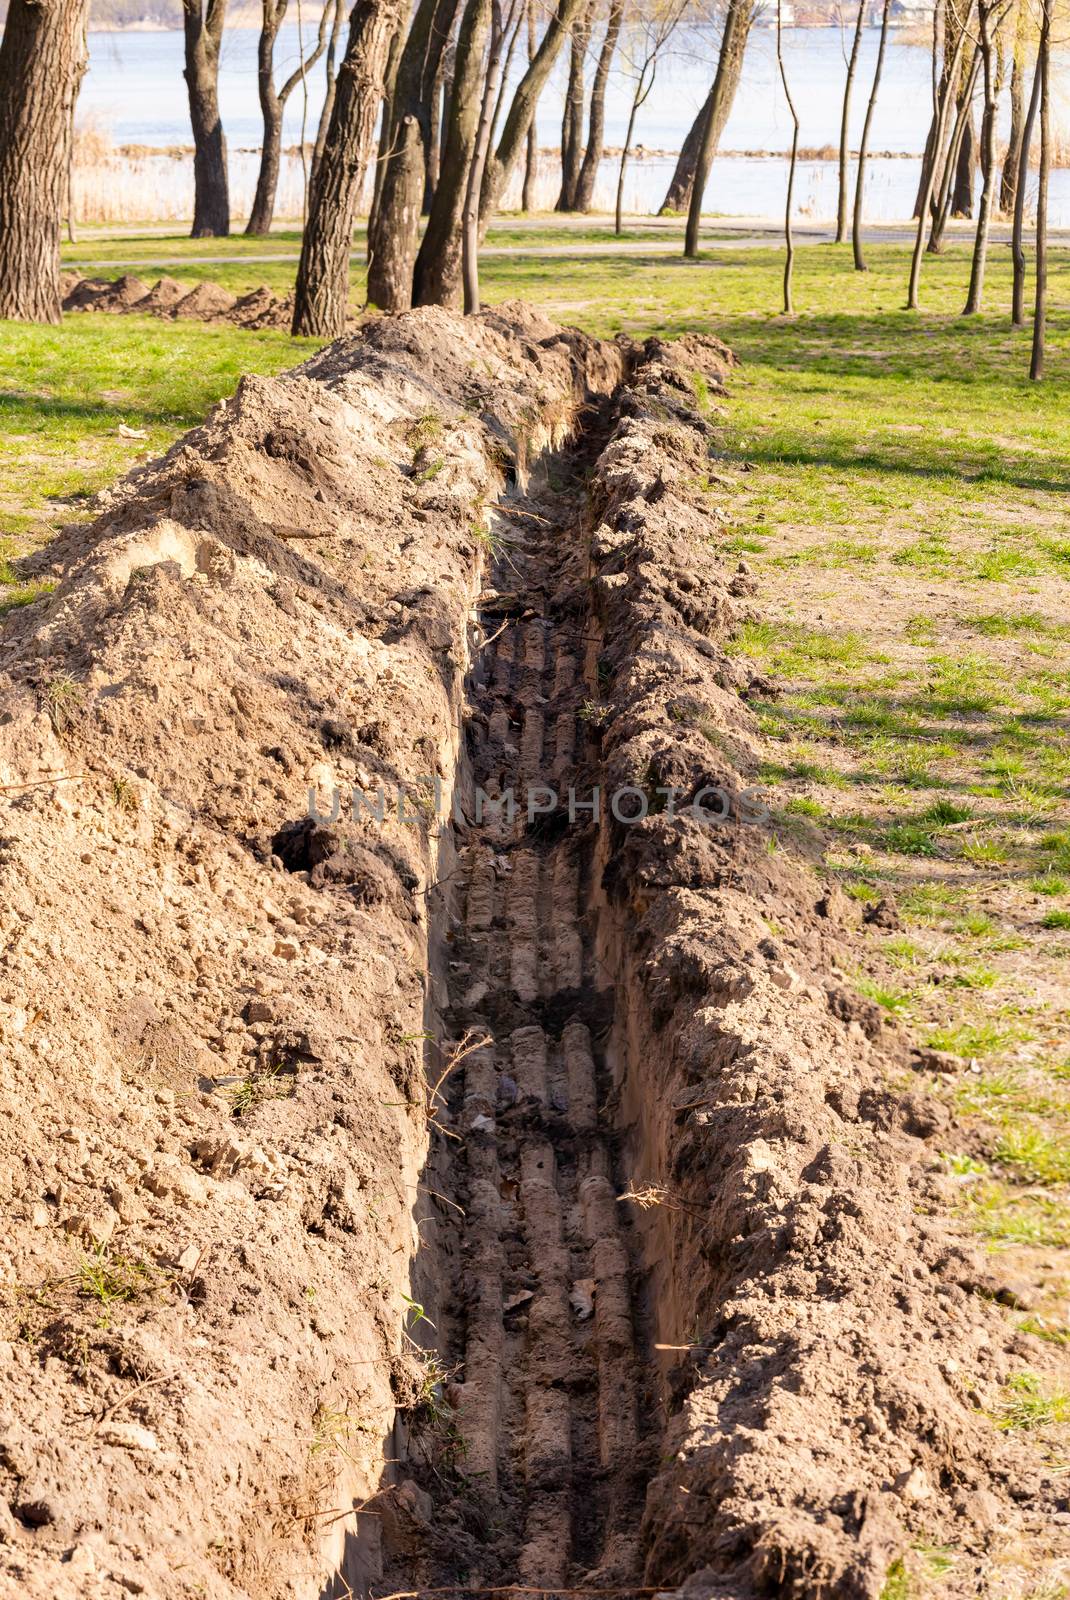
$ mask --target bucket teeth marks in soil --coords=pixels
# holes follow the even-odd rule
[[[455,1357],[460,1369],[458,1426],[469,1447],[462,1466],[471,1493],[496,1496],[491,1555],[482,1557],[481,1576],[547,1588],[577,1583],[591,1570],[639,1581],[639,1555],[621,1544],[617,1507],[630,1503],[630,1527],[637,1526],[636,1460],[639,1431],[628,1253],[612,1176],[614,1159],[609,1130],[598,1125],[598,1070],[583,996],[592,986],[580,907],[586,868],[580,845],[544,813],[528,814],[528,790],[571,784],[579,705],[588,691],[580,679],[573,627],[560,639],[541,599],[560,579],[562,548],[572,548],[571,527],[550,529],[541,507],[510,544],[502,583],[530,609],[504,623],[484,615],[479,628],[489,642],[480,683],[472,689],[479,725],[470,740],[470,791],[495,796],[514,790],[515,814],[487,812],[483,826],[468,830],[459,866],[464,946],[451,978],[451,1007],[467,1027],[494,1038],[465,1059],[458,1123],[465,1139],[456,1159],[467,1174],[468,1195],[462,1232],[461,1322]]]

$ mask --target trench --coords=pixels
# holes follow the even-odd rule
[[[598,826],[587,810],[568,811],[567,789],[587,800],[598,775],[597,734],[589,710],[597,695],[598,642],[588,612],[584,476],[606,434],[602,415],[526,489],[498,502],[493,551],[481,597],[453,821],[451,895],[431,936],[439,955],[440,1018],[458,1063],[441,1087],[448,1108],[435,1139],[426,1182],[450,1208],[413,1271],[432,1324],[438,1395],[397,1430],[398,1472],[427,1494],[415,1540],[399,1532],[393,1514],[384,1541],[384,1575],[396,1589],[525,1585],[548,1589],[642,1583],[640,1524],[658,1407],[642,1352],[648,1340],[633,1233],[613,1109],[617,1098],[608,1067],[614,1010],[611,976],[597,953],[595,862]]]

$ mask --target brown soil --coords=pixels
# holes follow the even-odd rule
[[[292,322],[293,296],[278,296],[263,285],[239,298],[218,285],[203,280],[190,291],[173,279],[164,276],[150,289],[138,278],[127,275],[116,280],[86,279],[70,273],[61,275],[62,305],[67,312],[86,310],[154,315],[171,319],[185,318],[214,323],[228,322],[252,329],[270,328],[288,330]]]
[[[223,320],[235,308],[237,297],[218,285],[202,281],[173,307],[172,315],[178,318],[188,318],[207,321]]]
[[[164,314],[169,313],[178,302],[185,298],[188,292],[184,286],[171,277],[163,276],[154,285],[138,308],[140,313]]]
[[[712,340],[628,352],[507,306],[472,320],[430,310],[374,322],[279,381],[251,379],[199,429],[117,489],[99,520],[58,545],[59,588],[7,620],[0,646],[8,720],[0,729],[3,1097],[0,1167],[16,1200],[7,1245],[0,1462],[0,1577],[13,1594],[304,1596],[442,1585],[681,1586],[692,1596],[876,1596],[911,1542],[956,1544],[949,1594],[984,1594],[1007,1549],[1036,1553],[1060,1492],[987,1417],[1015,1357],[980,1264],[949,1228],[931,1155],[942,1124],[923,1095],[889,1088],[908,1051],[838,976],[854,936],[836,896],[752,820],[714,824],[687,810],[700,790],[742,791],[750,759],[749,682],[720,646],[752,602],[750,574],[721,559],[700,488],[713,424],[694,412],[693,369],[716,388],[731,360]],[[528,784],[587,799],[594,785],[663,794],[640,823],[522,808]],[[306,795],[408,788],[407,817],[310,820]],[[477,796],[513,786],[522,810],[477,822]],[[437,819],[418,778],[438,773],[444,794]]]

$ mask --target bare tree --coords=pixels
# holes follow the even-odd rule
[[[262,22],[258,45],[258,90],[264,125],[261,158],[253,204],[245,231],[248,236],[268,235],[272,224],[281,162],[282,131],[286,103],[297,86],[305,81],[307,72],[326,52],[333,0],[327,0],[321,15],[316,43],[307,57],[302,56],[300,63],[277,90],[274,81],[274,51],[278,33],[286,13],[288,0],[262,0]]]
[[[624,51],[623,67],[625,74],[632,78],[634,87],[618,173],[615,210],[615,231],[618,236],[623,232],[623,199],[626,169],[638,114],[654,86],[659,59],[685,13],[688,0],[670,0],[668,5],[655,3],[653,7],[635,8],[629,32],[628,48]]]
[[[782,51],[782,0],[777,0],[776,25],[776,53],[779,72],[793,127],[793,132],[785,206],[785,264],[783,278],[783,312],[785,316],[794,316],[793,290],[794,244],[791,218],[799,136],[799,119],[790,90]],[[884,0],[887,12],[888,0]]]
[[[440,177],[414,268],[413,303],[455,305],[462,291],[463,240],[462,235],[470,172],[483,100],[482,94],[484,46],[491,17],[491,0],[468,0],[461,17],[455,52],[452,90],[448,103]]]
[[[587,0],[573,23],[571,34],[569,66],[563,109],[561,143],[561,188],[554,210],[567,212],[573,210],[583,153],[583,123],[585,92],[585,62],[591,36],[594,16],[594,0]]]
[[[934,15],[934,110],[930,133],[930,148],[923,162],[922,185],[916,206],[917,228],[912,257],[908,289],[907,309],[919,310],[918,295],[923,248],[938,171],[938,162],[943,151],[954,100],[952,85],[955,80],[967,37],[964,29],[958,30],[950,60],[950,71],[945,71],[938,79],[935,75],[935,60],[938,42],[939,10]]]
[[[534,190],[538,169],[538,136],[534,114],[527,135],[526,146],[525,167],[522,191],[521,208],[525,213],[533,209]],[[535,0],[528,0],[526,11],[527,35],[527,57],[530,66],[536,52],[536,39]]]
[[[1041,92],[1041,71],[1039,56],[1035,66],[1028,110],[1025,118],[1019,152],[1011,242],[1013,270],[1012,303],[1012,322],[1014,326],[1023,326],[1025,321],[1024,296],[1026,262],[1023,240],[1027,179],[1031,145]]]
[[[939,254],[942,249],[946,226],[953,209],[961,175],[963,144],[972,124],[972,102],[981,64],[980,46],[975,44],[963,88],[957,100],[956,118],[947,157],[944,163],[937,196],[932,205],[932,222],[927,247],[928,253]]]
[[[575,211],[586,213],[592,209],[593,192],[604,150],[605,100],[609,76],[624,17],[624,0],[610,0],[609,15],[592,85],[589,114],[587,142],[573,198]]]
[[[385,148],[374,215],[369,225],[368,298],[377,306],[390,313],[406,309],[411,305],[413,276],[425,179],[426,150],[430,141],[431,89],[452,26],[457,0],[418,0],[401,54],[389,114],[383,121]]]
[[[728,17],[726,12],[723,19],[717,67],[710,89],[682,142],[673,173],[659,211],[659,215],[674,215],[689,210],[698,163],[706,130],[712,117],[712,159],[715,155],[734,101],[741,75],[749,29],[733,38],[726,55],[725,26]],[[752,12],[759,10],[756,3]]]
[[[314,145],[309,183],[314,186],[317,171],[330,121],[336,90],[336,65],[338,44],[345,15],[344,0],[327,0],[332,12],[332,23],[325,59],[326,88]]]
[[[496,145],[488,154],[484,171],[480,201],[480,223],[481,237],[496,206],[511,172],[525,144],[533,120],[537,102],[571,27],[586,0],[559,0],[536,52],[515,90]]]
[[[219,56],[225,18],[226,0],[183,0],[185,59],[184,74],[187,84],[194,149],[194,213],[191,237],[221,237],[229,234],[230,221],[226,142],[220,115],[218,95]]]
[[[87,0],[10,0],[0,52],[0,318],[47,323],[61,322],[59,287],[60,226],[67,186],[68,153],[73,129],[73,110],[87,61],[86,34]]]
[[[1028,14],[1026,0],[1017,0],[1012,57],[1010,92],[1010,110],[1011,116],[1008,142],[1000,180],[999,208],[1005,215],[1014,212],[1020,153],[1024,129],[1025,109],[1025,83],[1027,64],[1027,44]]]
[[[1034,317],[1030,370],[1030,380],[1039,381],[1044,378],[1047,296],[1047,218],[1049,177],[1051,160],[1051,107],[1050,74],[1051,37],[1054,0],[1043,0],[1043,6],[1037,65],[1040,81],[1040,152],[1036,228],[1036,271]]]
[[[841,120],[838,165],[838,194],[836,243],[845,242],[847,237],[848,215],[849,123],[852,92],[865,21],[867,0],[859,0],[856,21],[850,53],[846,60],[846,75]]]
[[[979,46],[982,58],[984,78],[984,104],[981,128],[983,178],[968,293],[963,315],[972,315],[981,311],[990,221],[996,182],[996,127],[999,87],[994,57],[996,33],[1007,9],[1006,0],[977,0],[980,36]]]
[[[345,329],[349,286],[349,260],[356,207],[373,138],[375,118],[382,95],[389,45],[400,22],[400,0],[357,0],[351,13],[346,53],[340,69],[332,115],[310,200],[308,222],[304,231],[296,282],[293,333],[335,338]]]
[[[698,251],[702,206],[711,166],[738,87],[747,40],[757,8],[756,0],[728,0],[716,73],[706,109],[706,116],[697,155],[689,202],[684,251],[685,257],[694,258]]]
[[[480,308],[478,257],[480,238],[480,195],[502,71],[502,62],[506,37],[510,31],[521,0],[513,0],[509,16],[503,17],[500,0],[491,0],[491,28],[480,116],[466,189],[463,224],[463,275],[464,309],[466,315],[477,313]]]
[[[852,227],[852,244],[855,270],[866,271],[862,241],[862,230],[865,177],[869,138],[881,78],[886,47],[891,0],[884,0],[877,59],[863,126],[858,156]]]

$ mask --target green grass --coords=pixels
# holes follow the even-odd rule
[[[141,458],[165,448],[179,433],[201,421],[213,403],[231,394],[244,372],[274,373],[297,363],[314,345],[279,333],[164,322],[150,318],[88,315],[68,318],[61,328],[3,325],[0,340],[0,557],[10,561],[64,524],[87,514],[91,497]],[[31,602],[49,586],[23,583],[11,567],[0,569],[0,611]],[[143,442],[119,435],[119,424],[147,433]]]
[[[1064,1423],[1070,1419],[1070,1395],[1059,1389],[1046,1389],[1038,1375],[1027,1370],[1011,1375],[1005,1386],[997,1418],[997,1426],[1005,1431],[1018,1430],[1034,1430]]]

